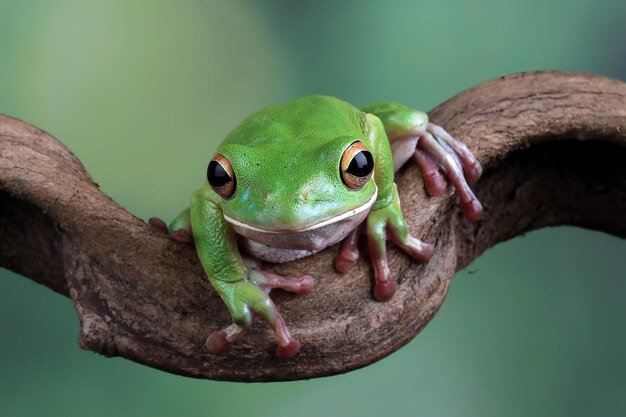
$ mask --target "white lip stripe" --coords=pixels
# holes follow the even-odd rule
[[[369,209],[373,205],[376,200],[378,191],[376,187],[372,197],[366,203],[361,206],[326,220],[303,229],[293,230],[285,230],[279,231],[275,230],[261,229],[245,223],[243,223],[224,214],[225,220],[234,225],[240,226],[247,229],[260,232],[269,233],[285,233],[302,232],[317,229],[353,216],[364,211]]]

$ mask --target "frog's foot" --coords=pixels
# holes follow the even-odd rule
[[[147,221],[151,226],[169,235],[171,239],[183,243],[188,243],[193,241],[192,237],[189,232],[185,229],[181,229],[172,231],[169,231],[167,224],[161,219],[157,217],[152,217]]]
[[[361,228],[357,227],[344,238],[341,249],[335,259],[334,264],[335,268],[338,272],[345,273],[349,271],[357,263],[359,256],[359,250],[357,246]]]
[[[471,221],[477,221],[482,217],[483,209],[481,204],[471,189],[468,183],[477,181],[482,172],[482,167],[471,151],[462,143],[455,139],[439,126],[430,122],[419,138],[414,157],[424,175],[425,186],[430,195],[439,195],[445,189],[441,172],[445,173],[451,183],[456,190],[460,200],[462,212],[465,218]]]
[[[394,295],[396,288],[395,280],[391,275],[387,262],[386,247],[387,233],[389,233],[391,240],[409,255],[416,263],[423,263],[429,260],[434,252],[433,246],[423,242],[410,234],[408,226],[401,212],[397,191],[393,190],[396,194],[393,201],[387,206],[370,213],[367,219],[368,246],[371,259],[374,266],[375,283],[374,296],[378,301],[386,301]]]
[[[237,342],[245,333],[249,326],[244,328],[234,323],[229,326],[219,331],[213,332],[207,339],[205,346],[207,350],[210,354],[221,354],[231,345]],[[300,345],[298,341],[292,338],[284,345],[277,345],[276,354],[280,359],[287,359],[296,355],[300,349]]]
[[[374,267],[375,281],[374,296],[377,301],[387,301],[395,294],[396,288],[395,280],[390,271],[388,266],[386,254],[386,244],[375,236],[368,238],[369,251]],[[387,228],[390,233],[392,241],[409,255],[416,263],[423,263],[428,261],[433,254],[434,250],[433,246],[414,237],[408,233],[408,229],[404,227],[397,228],[390,223]]]
[[[479,179],[482,174],[482,167],[473,153],[469,150],[465,144],[457,140],[453,137],[443,128],[433,123],[429,123],[427,126],[427,132],[431,133],[435,138],[439,139],[449,146],[457,157],[460,162],[466,177],[470,183],[474,183]]]
[[[207,339],[205,346],[209,353],[218,355],[222,353],[231,345],[237,342],[241,337],[246,332],[247,328],[242,328],[234,323],[222,330],[213,332]],[[295,356],[298,352],[300,348],[298,340],[292,339],[285,345],[277,345],[276,354],[280,359],[287,359]]]
[[[242,336],[252,323],[253,312],[262,317],[269,325],[275,336],[277,345],[276,350],[276,355],[281,358],[290,358],[296,355],[300,347],[299,342],[292,337],[282,316],[269,296],[271,289],[278,288],[298,294],[305,294],[312,288],[313,278],[308,275],[288,278],[271,272],[251,269],[249,279],[233,283],[222,283],[221,293],[235,323],[221,330],[212,333],[207,340],[206,347],[208,352],[214,354],[221,353]]]

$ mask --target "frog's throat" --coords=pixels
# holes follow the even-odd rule
[[[255,231],[267,233],[287,233],[311,231],[328,225],[348,219],[370,209],[375,202],[377,197],[378,189],[375,188],[373,195],[366,203],[356,208],[336,216],[330,218],[302,229],[285,229],[279,230],[263,229],[242,222],[232,218],[225,214],[223,215],[226,221],[236,226],[238,226]]]

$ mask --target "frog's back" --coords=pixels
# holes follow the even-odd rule
[[[222,144],[238,144],[253,147],[257,146],[270,145],[284,146],[288,143],[294,145],[298,143],[314,141],[319,144],[337,137],[351,135],[358,137],[363,135],[364,129],[364,122],[362,112],[347,102],[330,96],[306,96],[291,101],[284,104],[268,107],[248,117],[227,136]]]

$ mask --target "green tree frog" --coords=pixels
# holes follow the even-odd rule
[[[433,254],[433,247],[412,236],[402,213],[393,174],[410,159],[416,160],[423,174],[426,190],[431,195],[438,195],[446,189],[444,173],[457,192],[464,217],[472,221],[480,219],[483,209],[467,183],[478,180],[482,167],[466,146],[452,137],[442,128],[429,122],[426,114],[399,104],[384,102],[359,109],[342,100],[326,96],[310,96],[296,99],[285,104],[266,108],[248,117],[227,136],[208,165],[207,182],[192,194],[190,206],[179,214],[168,227],[158,218],[149,219],[151,224],[169,233],[176,241],[193,241],[202,265],[210,282],[226,304],[234,323],[225,329],[212,332],[205,345],[210,353],[218,354],[238,340],[251,323],[254,313],[266,320],[275,336],[277,357],[288,358],[296,355],[300,346],[290,333],[282,316],[268,294],[271,289],[277,288],[303,295],[313,287],[312,276],[284,277],[262,269],[259,261],[281,263],[308,256],[343,240],[341,249],[335,260],[335,269],[344,273],[354,266],[359,256],[357,244],[360,233],[366,234],[375,276],[374,298],[383,302],[394,295],[395,283],[386,261],[386,242],[388,238],[417,262],[426,262]]]

